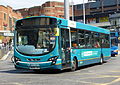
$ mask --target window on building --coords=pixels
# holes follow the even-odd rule
[[[11,31],[12,29],[12,19],[13,18],[9,17],[9,27]]]
[[[14,26],[17,19],[13,17],[13,26]]]
[[[60,18],[63,18],[65,16],[63,15],[59,15]]]
[[[102,22],[108,22],[109,21],[109,17],[105,16],[107,17],[100,17],[99,20],[100,24]]]
[[[6,13],[4,13],[4,20],[6,20]]]
[[[13,17],[13,22],[15,23],[17,19]]]

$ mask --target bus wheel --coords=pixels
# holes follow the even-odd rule
[[[100,59],[100,64],[103,64],[104,62],[103,56],[101,56]]]
[[[72,64],[72,66],[71,71],[75,71],[77,68],[77,62],[76,58],[74,58]]]

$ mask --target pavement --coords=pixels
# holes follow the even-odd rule
[[[0,60],[6,60],[7,59],[9,55],[13,54],[13,50],[9,51],[8,52],[8,53],[3,56]]]

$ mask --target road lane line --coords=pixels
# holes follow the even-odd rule
[[[120,77],[116,79],[109,83],[107,84],[113,84],[117,82],[120,82]]]

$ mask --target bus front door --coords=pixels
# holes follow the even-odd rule
[[[69,29],[61,29],[61,36],[60,40],[61,48],[61,52],[62,64],[63,70],[65,68],[69,68],[71,65],[71,59],[70,48],[70,44],[69,33]]]

